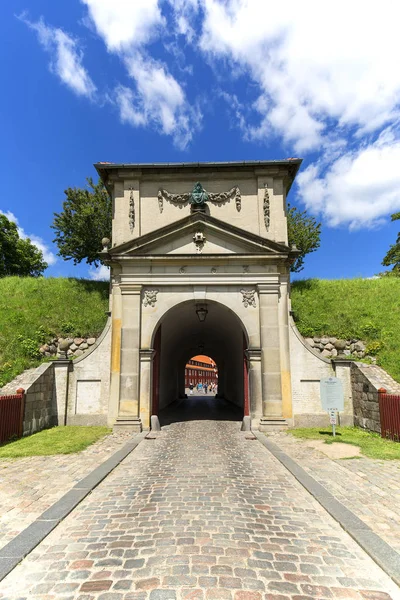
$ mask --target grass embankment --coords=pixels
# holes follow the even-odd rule
[[[43,361],[38,351],[39,346],[56,336],[87,337],[100,334],[105,324],[108,307],[108,283],[68,278],[30,278],[9,277],[0,279],[0,387],[10,381],[24,370],[36,366]]]
[[[346,443],[360,447],[362,454],[368,457],[378,459],[400,459],[400,443],[389,440],[382,439],[379,434],[365,431],[355,427],[336,427],[336,437],[333,437],[332,428],[304,428],[292,429],[288,432],[297,438],[322,440],[329,445],[336,442]]]
[[[367,342],[367,353],[377,357],[377,364],[381,366],[396,380],[400,382],[400,362],[399,358],[400,340],[400,278],[385,277],[380,279],[366,280],[362,279],[326,280],[300,280],[292,283],[292,303],[296,324],[301,334],[306,337],[319,336],[337,337],[343,339],[358,338]]]
[[[17,458],[33,456],[41,456],[76,453],[81,451],[111,432],[107,427],[93,426],[86,427],[72,426],[66,426],[64,427],[56,427],[39,432],[30,436],[9,442],[0,447],[0,458]]]

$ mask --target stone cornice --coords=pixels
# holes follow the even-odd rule
[[[143,287],[141,284],[123,281],[121,281],[119,285],[121,292],[122,295],[140,295]]]
[[[266,294],[278,294],[280,289],[280,282],[278,281],[273,281],[275,282],[261,283],[257,284],[257,290],[259,294],[259,295]]]

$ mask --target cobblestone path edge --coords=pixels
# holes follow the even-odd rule
[[[251,431],[257,438],[297,480],[323,507],[360,546],[392,579],[396,584],[400,586],[400,554],[379,536],[366,524],[340,502],[325,488],[312,477],[294,460],[290,457],[264,435],[257,431]]]
[[[4,579],[51,531],[108,475],[138,446],[148,432],[144,432],[133,436],[131,441],[126,444],[85,477],[78,482],[75,486],[44,512],[30,525],[0,550],[0,582]]]

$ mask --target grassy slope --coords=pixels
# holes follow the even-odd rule
[[[302,428],[289,430],[289,433],[298,438],[321,440],[328,444],[340,442],[360,447],[362,454],[371,458],[380,459],[400,459],[400,443],[381,438],[379,434],[365,431],[354,427],[336,427],[336,437],[333,437],[331,428]]]
[[[388,371],[393,378],[400,382],[400,278],[388,277],[387,278],[368,280],[359,279],[343,280],[300,280],[292,284],[292,308],[294,312],[297,327],[304,336],[327,335],[342,338],[360,338],[375,346],[378,364]]]
[[[56,335],[87,336],[100,333],[106,321],[105,312],[108,308],[108,283],[64,278],[25,278],[12,277],[0,279],[0,387],[25,369],[39,364],[41,358],[33,356],[35,351],[43,342]],[[400,381],[400,278],[389,277],[375,280],[307,280],[294,282],[292,286],[292,307],[295,313],[297,326],[304,336],[327,335],[343,338],[361,338],[371,343],[383,345],[377,354],[378,363],[390,373],[396,380]]]
[[[56,278],[30,278],[9,277],[0,279],[0,386],[11,380],[25,369],[38,365],[41,357],[35,355],[35,351],[41,344],[57,335],[82,336],[98,335],[102,330],[106,321],[105,311],[108,310],[108,283],[74,279]]]
[[[111,428],[96,426],[89,427],[69,426],[51,428],[17,440],[6,443],[0,447],[0,458],[16,458],[32,456],[44,456],[60,454],[68,454],[82,451],[89,446],[111,432]]]

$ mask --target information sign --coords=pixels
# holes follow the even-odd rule
[[[341,380],[335,377],[328,377],[330,378],[321,379],[320,384],[320,389],[321,401],[323,410],[328,411],[334,410],[335,411],[344,411],[344,397],[343,388]]]

